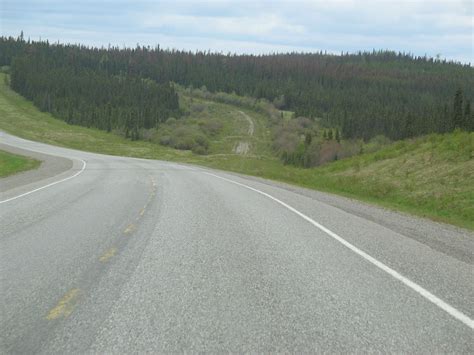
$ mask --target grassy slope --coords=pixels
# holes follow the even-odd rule
[[[266,154],[243,157],[231,154],[223,154],[216,143],[209,156],[198,156],[186,151],[178,151],[147,142],[132,142],[115,135],[92,129],[68,125],[53,118],[48,114],[39,112],[34,106],[8,88],[0,75],[0,129],[24,138],[72,148],[108,154],[188,162],[231,171],[258,176],[291,183],[310,188],[336,193],[456,225],[474,229],[474,162],[473,158],[474,134],[460,132],[444,135],[434,135],[396,143],[376,152],[336,162],[323,167],[312,169],[302,169],[284,165],[276,159],[270,157]],[[251,111],[220,104],[219,113],[242,110],[256,120],[256,137],[263,137],[268,134],[259,115]],[[222,150],[227,151],[232,144],[223,144]]]
[[[250,143],[249,156],[264,156],[269,159],[273,156],[270,150],[270,134],[266,128],[266,118],[263,116],[254,112],[250,112],[254,123],[254,134],[250,137],[248,133],[249,123],[239,111],[248,113],[248,110],[217,102],[188,96],[184,94],[180,94],[180,106],[188,109],[194,104],[198,104],[205,108],[202,112],[195,112],[188,118],[181,119],[181,121],[185,121],[190,125],[195,124],[207,119],[213,119],[217,120],[222,124],[222,128],[218,134],[210,137],[209,156],[222,155],[236,155],[233,151],[237,144],[241,141],[245,141]]]
[[[24,171],[36,168],[42,163],[37,160],[17,155],[6,152],[0,150],[0,178],[15,174]]]

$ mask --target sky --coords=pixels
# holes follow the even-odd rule
[[[138,44],[147,46],[191,50],[210,50],[216,52],[246,53],[261,54],[266,53],[326,51],[330,53],[355,52],[361,50],[384,49],[407,52],[415,55],[445,58],[466,63],[474,63],[474,24],[472,0],[350,0],[274,1],[252,0],[171,1],[117,0],[113,1],[67,0],[0,0],[0,31],[3,36],[18,36],[23,29],[25,37],[34,40],[47,39],[51,42],[76,43],[97,46],[134,46]]]

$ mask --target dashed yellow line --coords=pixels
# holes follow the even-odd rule
[[[151,181],[152,179],[152,192],[153,194],[157,191],[156,190],[157,185],[154,179],[152,177]]]
[[[133,232],[136,228],[136,225],[133,223],[132,223],[128,225],[124,231],[125,234],[129,234]]]
[[[72,312],[75,306],[77,298],[79,293],[79,289],[74,288],[64,295],[55,307],[52,309],[50,311],[46,317],[49,320],[53,320],[57,319],[61,317],[65,318],[69,316]]]
[[[152,187],[150,195],[146,203],[142,209],[140,209],[139,214],[135,219],[137,223],[145,213],[148,206],[152,200],[156,193],[156,183],[154,179],[150,176],[150,180],[152,184]],[[123,232],[125,234],[130,234],[135,231],[137,227],[134,223],[132,223],[127,226]]]
[[[112,247],[102,255],[99,259],[100,261],[104,263],[108,261],[111,258],[117,253],[117,249],[114,247]]]

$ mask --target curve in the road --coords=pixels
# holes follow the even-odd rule
[[[373,257],[346,241],[346,240],[306,215],[289,205],[273,196],[264,192],[249,186],[214,174],[207,172],[203,173],[226,181],[248,189],[264,196],[276,202],[292,212],[296,214],[340,243],[369,262],[404,284],[446,312],[472,329],[474,329],[474,320],[469,317],[419,285],[409,279]]]
[[[82,166],[80,170],[73,175],[45,185],[26,192],[10,198],[4,200],[0,200],[0,204],[6,203],[17,199],[31,194],[58,184],[72,179],[80,175],[85,169],[87,165],[85,161],[81,159],[79,160],[82,162]]]
[[[426,235],[447,236],[446,241],[472,251],[472,234],[452,231],[432,222],[420,220],[411,224],[386,212],[381,215],[391,223],[375,218],[371,220],[329,204],[300,189],[284,189],[270,181],[260,182],[244,176],[166,162],[100,155],[34,143],[5,135],[5,141],[22,149],[32,148],[43,153],[75,160],[75,169],[79,169],[79,161],[88,162],[81,174],[40,186],[43,192],[20,198],[0,206],[0,319],[0,352],[13,353],[105,353],[202,351],[207,352],[282,351],[289,352],[472,352],[472,262],[451,251],[433,249],[428,241],[411,238],[406,230],[413,228]],[[404,229],[389,228],[395,223],[406,223]]]

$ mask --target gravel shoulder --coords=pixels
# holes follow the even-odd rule
[[[48,155],[32,151],[25,150],[4,144],[0,144],[0,149],[15,154],[30,157],[41,161],[39,168],[23,172],[10,176],[4,178],[0,178],[0,192],[5,192],[13,189],[41,181],[53,177],[66,171],[73,167],[73,162],[72,160],[56,156]]]

